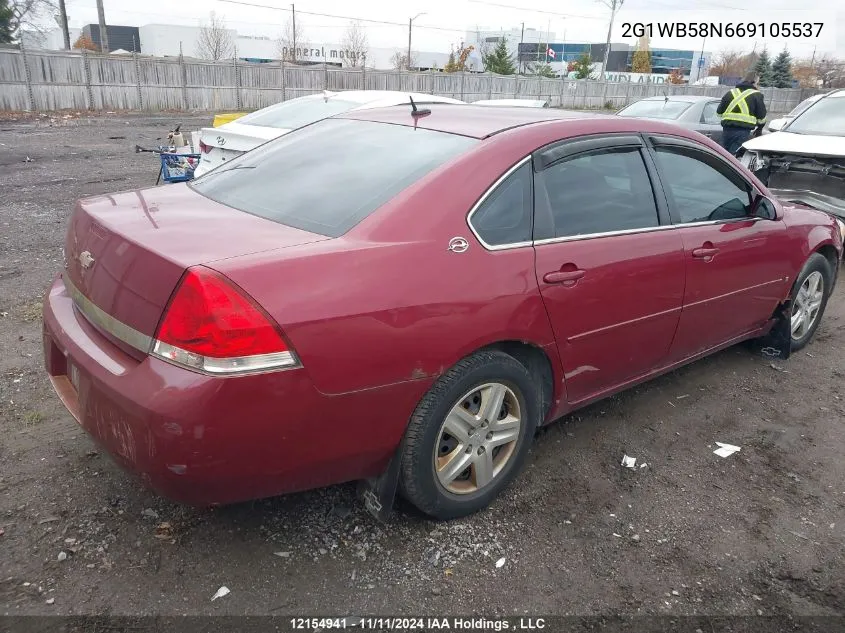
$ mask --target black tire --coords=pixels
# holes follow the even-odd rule
[[[810,327],[799,338],[791,337],[791,351],[795,352],[805,347],[813,337],[822,319],[831,290],[833,281],[833,272],[827,259],[819,253],[813,253],[806,262],[794,285],[790,298],[790,315],[794,312],[799,291],[807,278],[815,272],[820,274],[824,283],[822,301],[815,319]]]
[[[421,400],[412,416],[405,436],[400,475],[400,490],[405,498],[423,512],[435,518],[446,520],[468,515],[488,506],[521,470],[533,439],[535,431],[541,420],[541,393],[537,382],[522,364],[509,355],[496,351],[482,351],[474,354],[460,361],[438,380]],[[486,485],[471,493],[455,494],[442,485],[435,470],[434,452],[439,443],[441,428],[447,416],[461,397],[473,389],[492,382],[497,382],[506,386],[518,400],[521,416],[521,425],[513,452],[498,474]]]

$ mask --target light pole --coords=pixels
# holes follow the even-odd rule
[[[408,47],[406,63],[407,70],[410,71],[411,67],[411,53],[412,33],[412,29],[413,21],[418,18],[427,14],[424,12],[422,12],[409,19]]]
[[[605,81],[607,80],[607,68],[611,43],[612,28],[616,14],[623,4],[625,0],[601,0],[607,7],[611,9],[611,15],[608,27],[606,45],[604,53],[602,73]]]

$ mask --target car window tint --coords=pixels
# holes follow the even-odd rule
[[[654,227],[659,225],[658,215],[650,179],[638,148],[613,148],[582,154],[552,165],[538,175],[538,205],[543,204],[550,211],[553,237],[565,237]]]
[[[665,146],[656,149],[658,164],[662,173],[662,179],[675,209],[683,223],[740,219],[750,215],[752,198],[750,185],[746,182],[734,171],[717,158],[707,153],[683,147]]]
[[[393,197],[434,169],[478,143],[476,139],[424,129],[366,121],[327,119],[281,137],[242,155],[193,181],[192,186],[198,192],[218,202],[249,213],[304,230],[332,237],[340,236]]]
[[[715,125],[719,124],[721,120],[717,112],[716,113],[719,103],[718,101],[712,101],[705,104],[703,108],[702,119],[703,123]]]
[[[530,241],[532,233],[532,198],[531,193],[532,171],[530,162],[527,162],[508,176],[508,178],[498,185],[473,214],[471,220],[474,229],[486,244],[496,246]]]
[[[286,129],[295,129],[332,116],[346,112],[362,104],[335,98],[326,99],[302,98],[296,99],[266,108],[237,119],[237,124]]]

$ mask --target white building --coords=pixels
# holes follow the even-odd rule
[[[140,54],[154,56],[177,56],[181,53],[186,57],[197,57],[201,27],[161,24],[148,24],[138,28]],[[269,37],[241,35],[234,29],[227,30],[236,48],[237,58],[259,61],[276,60],[280,57],[279,42]],[[310,41],[297,46],[298,51],[297,58],[307,62],[349,66],[354,53],[346,50],[338,43],[326,41]],[[370,47],[366,56],[366,64],[368,68],[389,69],[394,67],[394,57],[407,55],[407,47]],[[36,49],[61,50],[64,46],[61,30],[57,28],[41,34],[24,32],[24,44],[27,48]],[[432,68],[443,68],[448,61],[449,51],[439,52],[412,50],[412,59],[414,66],[426,70]],[[474,72],[482,72],[483,66],[480,51],[476,50],[467,59],[467,69]],[[79,36],[81,29],[71,29],[71,45]]]

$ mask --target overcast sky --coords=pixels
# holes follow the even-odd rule
[[[356,17],[362,20],[372,47],[407,47],[408,19],[422,12],[426,13],[414,20],[413,45],[414,50],[448,52],[450,46],[459,44],[466,31],[521,27],[552,31],[556,42],[604,42],[610,11],[597,0],[531,0],[531,10],[514,8],[527,0],[430,0],[411,2],[380,0],[300,0],[296,2],[297,21],[302,24],[308,42],[315,45],[340,41],[348,20],[305,14],[309,12]],[[652,37],[651,46],[713,51],[730,49],[748,52],[765,46],[777,53],[786,45],[795,58],[828,52],[845,58],[845,8],[836,11],[828,8],[841,3],[820,0],[695,0],[696,10],[680,9],[694,3],[675,0],[626,0],[615,21],[612,41],[634,44],[636,39],[623,37],[622,25],[626,22],[689,21],[723,22],[823,22],[821,36],[817,38],[769,39],[757,38],[713,39]],[[104,0],[107,23],[139,26],[151,23],[199,25],[212,10],[241,35],[263,35],[276,39],[284,22],[290,17],[290,4],[277,0],[242,0],[260,7],[237,4],[224,0]],[[66,0],[71,27],[97,22],[95,0]],[[396,22],[402,25],[381,24],[365,20]]]

